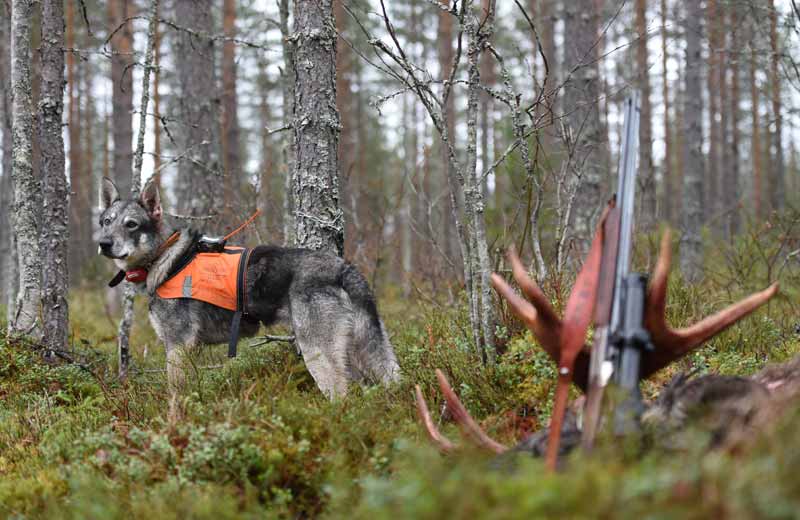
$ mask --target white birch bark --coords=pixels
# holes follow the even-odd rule
[[[479,19],[472,12],[467,16],[465,29],[468,39],[468,94],[467,117],[467,160],[464,178],[464,209],[472,245],[469,251],[473,284],[471,299],[475,308],[475,316],[479,318],[472,327],[479,324],[482,338],[476,345],[482,345],[485,361],[489,364],[494,364],[496,355],[494,341],[494,310],[490,278],[492,270],[489,257],[486,233],[484,191],[477,172],[477,132],[479,100],[481,91],[480,78],[480,59],[484,42],[488,41],[493,30],[494,1],[490,3],[488,14],[479,28]]]
[[[14,0],[12,4],[11,43],[12,124],[12,175],[15,204],[13,215],[13,221],[17,242],[17,254],[19,274],[19,286],[14,317],[10,324],[10,333],[28,335],[37,338],[41,333],[40,305],[41,301],[41,263],[37,215],[41,208],[41,189],[39,180],[35,178],[32,164],[34,120],[32,109],[31,76],[30,70],[31,16],[34,3],[30,0]]]

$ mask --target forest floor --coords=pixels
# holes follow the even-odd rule
[[[465,307],[411,303],[384,293],[380,302],[403,372],[403,381],[389,388],[355,388],[345,399],[332,403],[321,396],[291,345],[280,342],[253,348],[242,342],[239,357],[226,363],[224,347],[210,347],[194,358],[184,421],[172,428],[168,423],[164,355],[145,319],[145,302],[139,302],[133,340],[135,368],[124,385],[116,380],[115,324],[104,316],[101,291],[88,289],[74,292],[71,303],[75,356],[84,364],[46,363],[30,345],[0,341],[0,517],[45,518],[262,518],[266,517],[431,518],[550,518],[554,517],[693,518],[796,517],[800,508],[800,442],[800,407],[790,410],[738,450],[708,452],[702,439],[663,450],[606,438],[592,454],[573,453],[560,473],[548,474],[541,461],[523,455],[499,468],[492,455],[468,447],[444,457],[427,442],[415,416],[413,385],[419,383],[435,411],[441,404],[433,369],[443,369],[469,410],[494,437],[511,445],[548,422],[555,370],[527,332],[507,318],[499,331],[507,349],[495,367],[483,367],[470,346]],[[785,260],[790,249],[778,231],[752,234],[733,244],[714,244],[704,283],[690,287],[675,276],[670,284],[669,320],[676,325],[687,324],[778,278],[783,292],[766,307],[718,337],[683,362],[643,385],[645,396],[651,398],[676,371],[690,367],[703,373],[751,374],[766,363],[786,360],[800,352],[795,305],[800,272],[796,259]],[[654,237],[636,254],[642,267],[652,260]],[[455,426],[447,422],[442,428],[451,439],[460,439]],[[559,308],[564,296],[558,290],[554,302]],[[773,245],[762,245],[767,234]]]

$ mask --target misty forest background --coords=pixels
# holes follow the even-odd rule
[[[165,514],[289,513],[433,516],[464,488],[477,490],[462,506],[471,514],[525,496],[523,482],[541,466],[526,467],[505,482],[468,471],[477,454],[466,454],[453,469],[420,446],[410,447],[397,439],[418,439],[409,386],[418,381],[433,395],[432,368],[445,367],[471,411],[496,435],[511,441],[547,422],[555,372],[490,287],[490,272],[508,274],[504,254],[513,245],[558,309],[562,306],[602,209],[615,191],[624,99],[637,89],[642,97],[634,263],[645,272],[654,265],[658,235],[668,226],[675,231],[678,256],[669,318],[685,324],[773,281],[781,281],[783,295],[745,326],[733,328],[686,362],[705,371],[747,373],[796,353],[796,282],[800,282],[800,128],[800,11],[794,0],[471,0],[241,0],[0,0],[0,136],[0,324],[9,330],[1,363],[0,448],[0,511],[48,516],[67,500],[75,512]],[[165,210],[171,221],[223,236],[259,209],[264,213],[233,241],[330,249],[356,264],[374,287],[405,376],[397,390],[359,389],[341,403],[325,402],[285,342],[243,348],[241,358],[220,367],[222,350],[199,362],[186,425],[165,424],[163,354],[146,319],[146,302],[133,300],[130,289],[104,287],[117,269],[96,254],[97,192],[102,176],[134,196],[151,175],[159,183]],[[749,466],[726,459],[709,470],[701,456],[692,478],[667,459],[632,461],[636,469],[615,468],[617,478],[633,483],[649,470],[654,476],[626,498],[629,509],[653,501],[680,514],[683,499],[714,515],[732,494],[760,483],[757,465],[798,456],[767,450]],[[545,491],[525,511],[541,514],[580,510],[579,493],[559,503]],[[746,516],[794,504],[800,495],[793,490],[771,502],[740,500],[733,511]],[[716,484],[716,495],[681,487],[683,495],[660,494],[660,484]],[[603,466],[600,462],[578,474],[547,477],[554,486],[574,485]],[[614,510],[622,496],[610,488],[595,504]],[[41,354],[54,353],[61,363],[40,364]],[[671,372],[645,387],[650,396]],[[736,476],[729,485],[717,481],[725,471]],[[451,485],[424,485],[440,477]]]

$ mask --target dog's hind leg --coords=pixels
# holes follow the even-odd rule
[[[342,311],[343,299],[326,292],[313,289],[300,289],[293,292],[290,297],[292,323],[297,345],[304,359],[305,364],[321,391],[330,399],[344,396],[347,391],[347,386],[352,378],[348,365],[348,349],[352,343],[352,322],[349,318],[350,313]]]
[[[366,382],[387,384],[397,381],[400,376],[400,369],[394,352],[382,321],[378,313],[374,296],[362,274],[352,264],[345,264],[342,275],[342,284],[349,297],[351,304],[349,308],[353,325],[352,334],[354,347],[351,358],[351,364]]]

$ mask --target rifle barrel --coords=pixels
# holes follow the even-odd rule
[[[637,171],[636,164],[638,156],[640,111],[638,91],[625,100],[625,114],[622,145],[620,155],[617,199],[620,209],[620,220],[619,239],[614,288],[615,295],[622,294],[624,282],[630,270],[632,244],[636,181]],[[617,330],[621,324],[623,307],[624,303],[619,297],[615,297],[612,307],[611,320],[611,330]]]

